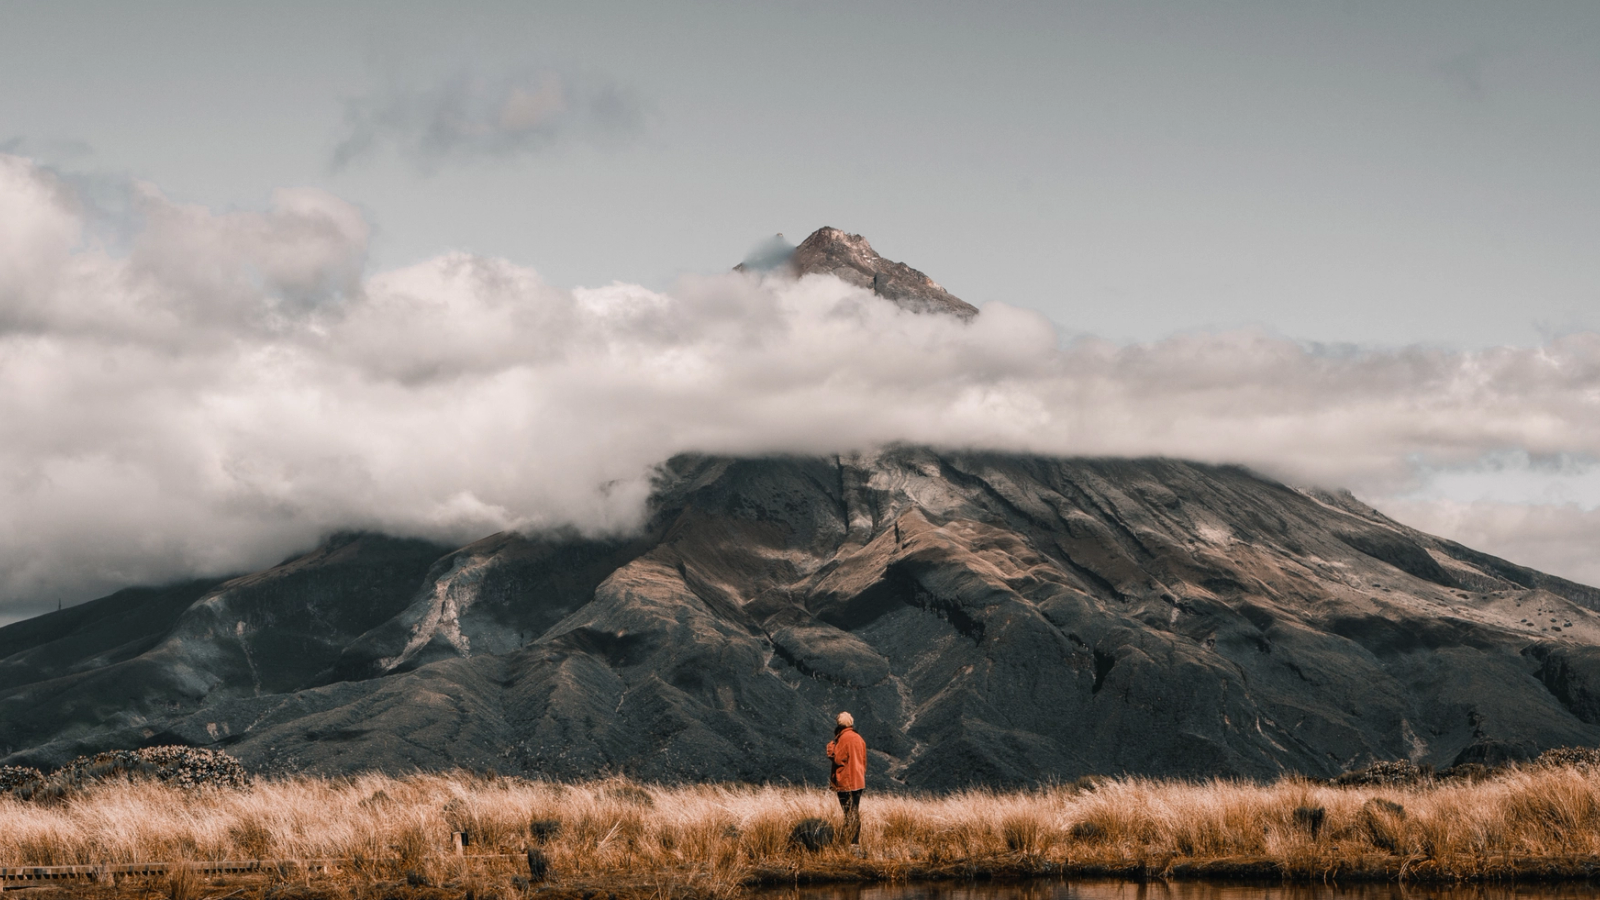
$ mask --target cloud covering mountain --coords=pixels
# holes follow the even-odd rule
[[[90,198],[25,158],[0,156],[0,604],[2,619],[128,584],[259,568],[335,529],[362,528],[460,542],[498,530],[572,526],[590,534],[623,531],[637,523],[655,464],[675,453],[844,452],[895,441],[1058,454],[1149,454],[1244,463],[1293,481],[1347,486],[1374,503],[1405,497],[1435,531],[1449,515],[1475,545],[1575,579],[1600,582],[1600,566],[1589,557],[1598,516],[1588,505],[1447,502],[1425,494],[1427,472],[1517,450],[1533,461],[1567,459],[1586,478],[1600,452],[1600,334],[1574,333],[1532,348],[1483,349],[1318,347],[1259,332],[1190,334],[1133,346],[1088,339],[1066,342],[1041,314],[996,302],[972,320],[910,313],[837,279],[726,274],[683,279],[664,293],[626,284],[565,291],[511,261],[452,252],[398,271],[366,272],[369,225],[356,207],[319,190],[280,190],[263,211],[222,211],[175,202],[148,184],[134,188],[131,238],[114,240]],[[1551,523],[1537,551],[1499,547],[1524,531],[1503,523]]]

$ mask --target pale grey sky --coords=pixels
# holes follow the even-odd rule
[[[824,451],[895,439],[1072,453],[1164,454],[1243,462],[1297,481],[1345,485],[1406,522],[1557,574],[1600,583],[1600,4],[1591,2],[623,3],[0,3],[0,622],[122,585],[265,565],[333,528],[370,527],[456,540],[504,527],[618,527],[635,513],[646,466],[676,449]],[[796,240],[823,224],[858,232],[987,310],[970,329],[862,306],[840,286],[758,284],[719,274],[774,231]]]
[[[376,228],[372,264],[391,268],[453,247],[507,257],[566,287],[624,280],[662,287],[682,271],[719,271],[759,238],[780,230],[796,238],[825,223],[865,234],[889,257],[910,260],[974,303],[1000,299],[1041,310],[1068,332],[1145,340],[1184,330],[1257,324],[1298,339],[1333,342],[1531,344],[1552,333],[1600,327],[1600,3],[1275,2],[1007,3],[6,3],[0,7],[0,142],[69,171],[148,178],[175,199],[252,209],[280,186],[318,185],[362,206]],[[537,85],[549,74],[623,99],[623,121],[576,127],[496,153],[461,152],[419,162],[380,137],[367,154],[334,170],[349,111],[395,100],[425,104],[450,83]]]

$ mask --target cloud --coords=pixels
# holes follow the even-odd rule
[[[358,210],[338,198],[316,190],[279,190],[266,211],[219,214],[200,206],[173,203],[149,184],[133,184],[131,218],[138,223],[125,248],[87,240],[101,231],[91,220],[94,210],[71,185],[18,157],[0,156],[0,333],[30,333],[48,337],[80,335],[166,346],[175,350],[295,327],[303,314],[360,290],[369,228]]]
[[[1592,585],[1600,584],[1600,559],[1594,551],[1600,544],[1600,510],[1573,503],[1546,504],[1496,501],[1472,501],[1403,499],[1384,502],[1384,513],[1422,531],[1448,537],[1475,549],[1493,548],[1491,553],[1524,565]]]
[[[431,172],[446,164],[515,157],[542,152],[567,142],[611,142],[631,136],[643,126],[641,105],[631,93],[614,84],[545,70],[492,78],[464,71],[431,85],[393,83],[346,104],[345,118],[331,162],[339,170],[389,149],[422,171]]]
[[[94,154],[94,147],[84,140],[71,137],[35,138],[21,135],[17,135],[0,142],[0,154],[26,156],[33,158],[61,162],[79,160]]]
[[[780,233],[758,243],[749,250],[739,265],[745,270],[757,273],[770,271],[788,262],[794,254],[797,247]]]
[[[687,278],[663,293],[628,284],[564,291],[510,261],[454,252],[404,269],[363,275],[368,227],[351,205],[320,191],[282,191],[262,211],[222,212],[173,202],[149,185],[137,190],[140,228],[123,247],[100,246],[92,211],[56,176],[22,159],[0,157],[0,604],[36,610],[126,585],[266,566],[334,529],[363,528],[463,542],[498,530],[572,526],[595,533],[636,525],[654,464],[679,451],[835,453],[896,441],[1066,454],[1162,455],[1244,463],[1297,482],[1349,486],[1366,499],[1492,552],[1527,550],[1559,574],[1589,573],[1577,548],[1537,555],[1517,523],[1540,522],[1545,534],[1591,535],[1593,511],[1529,511],[1494,497],[1450,519],[1451,496],[1426,494],[1437,475],[1522,452],[1530,460],[1600,458],[1600,334],[1570,334],[1534,348],[1380,350],[1306,345],[1259,332],[1192,334],[1141,345],[1062,340],[1042,315],[996,302],[971,321],[910,313],[832,277],[789,278],[742,273]]]
[[[1417,492],[1401,499],[1479,501],[1500,503],[1533,501],[1552,505],[1573,504],[1584,509],[1600,509],[1600,458],[1562,454],[1535,457],[1522,449],[1487,454],[1469,463],[1434,471]]]

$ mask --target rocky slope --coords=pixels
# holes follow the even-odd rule
[[[343,535],[278,567],[241,578],[132,591],[0,630],[0,763],[50,765],[105,748],[176,742],[225,748],[256,770],[337,772],[466,766],[562,777],[621,771],[652,779],[825,780],[819,752],[836,709],[852,710],[871,749],[874,786],[948,787],[971,783],[1015,784],[1109,772],[1265,777],[1289,770],[1326,775],[1382,758],[1450,763],[1530,755],[1551,746],[1600,743],[1600,593],[1407,529],[1345,496],[1297,491],[1244,470],[1164,460],[1057,459],[897,448],[852,458],[674,459],[663,470],[648,529],[630,539],[497,535],[459,549],[370,535]]]

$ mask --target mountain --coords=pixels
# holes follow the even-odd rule
[[[831,275],[883,297],[912,312],[949,314],[967,320],[978,314],[978,309],[951,294],[926,274],[903,263],[885,259],[875,252],[865,237],[824,226],[813,233],[776,266],[794,277],[816,274]],[[736,270],[747,268],[741,263]]]
[[[1161,459],[1064,459],[901,447],[850,457],[677,458],[662,466],[648,526],[631,538],[500,534],[458,549],[369,534],[345,534],[269,570],[233,579],[133,590],[0,629],[0,746],[7,764],[55,765],[89,750],[177,742],[228,749],[255,770],[334,773],[462,766],[562,778],[621,771],[648,779],[825,781],[820,752],[837,709],[851,709],[870,749],[869,777],[876,788],[1024,784],[1102,772],[1269,777],[1289,770],[1324,776],[1380,759],[1406,758],[1438,766],[1527,756],[1557,745],[1600,745],[1600,593],[1401,526],[1346,495],[1296,490],[1246,470]]]
[[[256,771],[338,773],[467,767],[564,778],[619,772],[660,780],[826,781],[820,751],[838,709],[851,710],[869,747],[875,788],[1029,784],[1096,773],[1268,777],[1291,771],[1326,776],[1375,761],[1402,758],[1441,766],[1530,756],[1556,745],[1600,745],[1600,593],[1404,527],[1344,494],[1297,490],[1245,470],[1164,459],[1068,459],[897,447],[845,457],[675,458],[661,466],[644,529],[606,540],[568,532],[494,535],[460,548],[374,534],[343,534],[261,573],[131,590],[0,629],[0,763],[50,767],[98,750],[176,743],[227,749]],[[779,261],[792,275],[833,274],[914,312],[972,317],[978,313],[917,270],[879,257],[863,237],[824,227]]]

